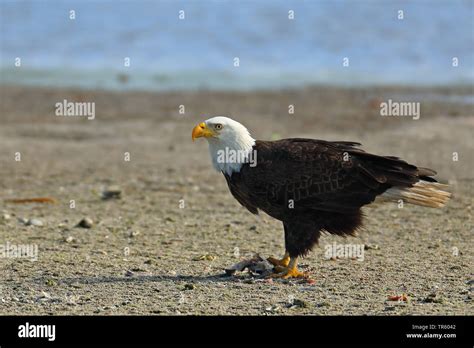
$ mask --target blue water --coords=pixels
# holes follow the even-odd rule
[[[0,1],[1,50],[0,61],[1,83],[9,83],[51,86],[75,86],[91,88],[168,90],[205,88],[220,89],[282,88],[326,83],[340,85],[386,84],[472,84],[474,80],[474,1],[438,1],[434,0],[388,1],[366,0],[332,1],[196,1],[101,1],[97,0],[79,1]],[[131,57],[131,67],[124,67],[124,57]],[[69,20],[70,9],[76,10],[76,20]],[[14,66],[15,57],[21,57],[21,68]],[[452,67],[453,56],[459,58],[459,67]],[[294,10],[295,20],[288,20],[288,10]],[[398,20],[398,10],[404,10],[404,20]],[[343,57],[349,57],[349,67],[343,67]],[[178,19],[180,9],[185,11],[185,20]],[[240,67],[234,67],[234,57],[240,58]]]

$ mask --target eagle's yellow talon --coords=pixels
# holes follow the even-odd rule
[[[277,267],[279,268],[274,268],[278,271],[282,270],[282,271],[271,275],[272,278],[280,278],[284,279],[293,278],[308,278],[308,274],[305,273],[300,271],[296,268],[291,268],[293,269],[286,267],[287,268],[283,268]]]
[[[294,259],[289,260],[288,266],[275,266],[274,271],[275,269],[275,273],[270,276],[273,278],[280,278],[284,279],[293,278],[308,278],[309,276],[307,273],[299,271],[297,268],[296,263],[296,258],[292,258]]]
[[[272,258],[274,257],[270,257],[266,260],[268,261],[276,267],[280,266],[284,267],[288,267],[290,260],[289,254],[287,253],[286,252],[284,256],[282,259]]]

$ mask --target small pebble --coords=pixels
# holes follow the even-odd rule
[[[102,192],[102,199],[105,200],[116,199],[120,199],[121,197],[122,192],[119,186],[111,186]]]
[[[322,302],[318,304],[317,307],[329,307],[331,306],[329,302]]]
[[[424,302],[429,303],[443,303],[444,301],[443,299],[436,295],[438,294],[434,293],[430,293],[424,300]]]
[[[297,299],[294,299],[290,305],[288,306],[291,308],[307,308],[310,306],[305,301]]]
[[[140,231],[136,230],[132,231],[129,232],[129,237],[133,238],[134,237],[138,236],[140,233]]]
[[[265,311],[270,312],[274,312],[272,313],[278,312],[280,311],[280,307],[278,305],[274,305],[272,306],[267,307],[266,306]]]
[[[193,258],[193,261],[214,261],[217,257],[214,255],[209,254],[206,254]]]
[[[193,290],[195,289],[195,285],[193,284],[185,284],[184,289],[185,290]]]
[[[87,228],[91,228],[93,225],[93,220],[87,217],[85,218],[83,218],[77,225],[78,227]]]
[[[36,219],[32,218],[34,219],[29,219],[26,223],[27,226],[36,226],[40,227],[44,225],[42,221],[38,219]]]
[[[18,222],[19,222],[23,224],[27,224],[29,220],[25,218],[21,217],[18,218]]]

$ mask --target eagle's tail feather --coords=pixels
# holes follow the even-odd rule
[[[440,208],[445,206],[451,197],[451,193],[446,190],[448,186],[437,182],[432,182],[421,180],[410,187],[404,187],[396,186],[389,189],[382,194],[383,199],[391,201],[396,201],[401,200],[405,202],[421,206],[436,208]]]

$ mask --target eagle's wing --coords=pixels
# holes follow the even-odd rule
[[[272,205],[287,206],[292,202],[295,209],[299,208],[321,210],[331,212],[349,212],[357,210],[362,206],[372,202],[377,196],[393,186],[410,186],[419,180],[421,175],[427,176],[434,175],[433,171],[413,166],[395,157],[386,157],[373,155],[356,148],[361,144],[350,142],[331,142],[309,139],[285,139],[272,142],[257,141],[255,148],[257,155],[256,161],[257,165],[253,167],[248,165],[242,168],[240,175],[243,182],[250,190],[253,200],[259,201],[264,200]],[[243,201],[249,202],[248,198]]]

